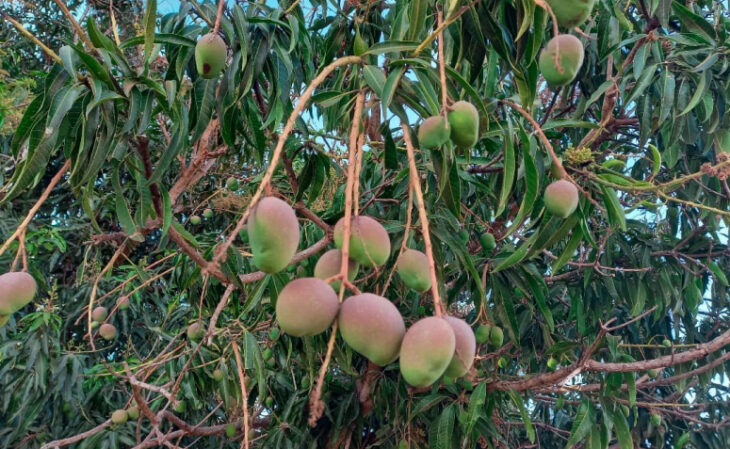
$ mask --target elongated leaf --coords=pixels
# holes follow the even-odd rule
[[[523,151],[523,161],[525,184],[525,192],[518,213],[515,217],[511,226],[504,233],[503,239],[514,232],[522,223],[525,217],[532,213],[534,205],[538,197],[539,185],[539,176],[536,164],[528,151]]]
[[[510,389],[509,394],[512,401],[519,410],[522,418],[523,423],[529,439],[532,444],[535,440],[535,431],[531,419],[522,399],[518,393]]]
[[[581,404],[578,410],[571,430],[571,434],[566,444],[565,449],[570,449],[583,440],[588,434],[594,424],[593,419],[593,411],[592,406],[587,399],[584,399]]]
[[[144,18],[144,38],[145,44],[144,51],[146,64],[147,62],[148,64],[154,47],[156,22],[157,4],[157,0],[147,0]]]
[[[601,189],[603,193],[603,198],[607,211],[609,220],[613,226],[617,226],[622,230],[626,230],[626,219],[623,208],[619,202],[617,194],[615,190],[609,187],[601,186]]]
[[[504,170],[503,174],[499,205],[495,213],[498,217],[504,211],[513,185],[515,174],[515,152],[512,139],[511,125],[505,135],[503,147],[504,155]]]
[[[432,426],[429,438],[429,447],[432,449],[452,449],[456,446],[453,441],[453,431],[456,413],[454,405],[450,405],[443,410],[433,426]]]
[[[614,425],[615,433],[621,449],[634,449],[633,439],[626,419],[620,407],[616,407],[613,411],[609,411]]]

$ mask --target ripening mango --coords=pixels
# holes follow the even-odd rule
[[[314,269],[314,277],[324,280],[340,273],[342,260],[342,254],[340,250],[336,249],[331,249],[324,253],[317,262]],[[348,280],[353,281],[356,277],[359,270],[359,264],[351,258],[349,258],[348,265]],[[335,291],[338,291],[340,287],[340,281],[335,281],[330,284]]]
[[[575,185],[569,181],[565,180],[557,180],[546,187],[544,195],[544,202],[548,211],[552,214],[562,218],[566,218],[572,214],[576,209],[578,205],[579,199],[578,191]]]
[[[593,10],[595,0],[546,0],[555,15],[560,27],[571,28],[582,25]]]
[[[216,33],[211,32],[200,38],[195,47],[195,60],[198,73],[204,78],[209,79],[213,78],[219,75],[221,71],[225,68],[227,56],[227,46],[221,37]]]
[[[113,423],[118,425],[126,423],[128,419],[128,415],[126,410],[120,409],[115,411],[111,414],[111,419]]]
[[[464,320],[451,316],[447,316],[443,318],[451,325],[455,338],[455,351],[445,374],[454,377],[460,377],[466,374],[473,364],[476,352],[476,342],[475,335],[471,327]]]
[[[98,306],[92,310],[92,320],[98,322],[102,322],[106,319],[108,315],[108,311],[106,307],[100,306]]]
[[[205,334],[205,329],[203,324],[199,321],[195,321],[188,326],[186,331],[188,339],[194,342],[201,340]]]
[[[583,63],[584,57],[584,50],[583,45],[579,39],[572,35],[566,34],[561,34],[551,39],[546,46],[541,52],[539,58],[539,69],[543,76],[550,86],[555,87],[565,85],[574,80]]]
[[[331,286],[319,278],[301,278],[293,280],[286,285],[279,294],[276,305],[276,317],[281,330],[293,336],[300,337],[315,335],[321,333],[331,326],[337,314],[339,307],[339,301],[337,295]]]
[[[447,142],[450,136],[450,131],[446,125],[446,121],[443,116],[439,115],[426,118],[419,128],[418,133],[418,140],[421,147],[428,149],[434,149],[442,145]]]
[[[338,321],[341,334],[346,343],[353,349],[377,365],[384,366],[392,362],[397,358],[405,331],[404,321],[399,311],[393,303],[384,297],[368,293],[365,293],[347,298],[341,306]]]
[[[0,275],[0,315],[8,316],[18,311],[32,300],[35,296],[37,287],[34,278],[26,272],[9,272]]]
[[[109,341],[114,339],[117,335],[117,331],[114,325],[107,323],[103,323],[100,327],[98,332],[101,337],[105,340]]]
[[[458,148],[465,149],[470,149],[477,143],[479,135],[479,115],[477,109],[471,103],[464,101],[458,101],[451,106],[451,110],[448,114],[448,119],[450,127],[450,137],[452,141]]]
[[[380,266],[385,263],[390,255],[391,245],[388,234],[384,227],[374,219],[368,216],[356,216],[351,218],[349,252],[349,257],[355,260],[361,264],[369,267]],[[336,223],[334,231],[334,240],[337,248],[342,249],[342,245],[344,240],[344,216]]]
[[[398,259],[396,268],[399,275],[402,280],[408,287],[420,292],[424,292],[431,287],[431,283],[429,263],[427,257],[423,252],[411,249],[407,249],[402,253]]]
[[[260,200],[254,207],[248,220],[248,232],[254,263],[260,270],[272,274],[283,270],[289,263],[296,252],[300,237],[300,227],[293,208],[282,200],[275,197],[267,197]]]
[[[445,373],[451,362],[455,352],[456,338],[449,322],[440,317],[427,317],[418,321],[409,328],[403,339],[400,352],[400,370],[405,381],[410,385],[416,387],[425,387],[431,385]]]

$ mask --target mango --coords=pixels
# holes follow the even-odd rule
[[[477,109],[471,103],[464,101],[458,101],[452,105],[451,110],[448,114],[448,119],[450,127],[450,137],[453,143],[460,149],[470,149],[477,143],[479,135],[479,115]]]
[[[580,40],[573,35],[565,34],[561,34],[551,39],[546,46],[541,52],[539,58],[539,69],[549,86],[556,87],[568,84],[574,80],[583,63],[584,57],[584,49]]]
[[[492,233],[486,232],[480,236],[480,242],[482,247],[485,252],[491,252],[496,246],[496,242],[495,237]]]
[[[107,307],[99,306],[92,310],[92,320],[98,322],[102,322],[106,319],[108,315],[108,310],[105,308]]]
[[[347,298],[341,306],[338,321],[341,334],[345,342],[353,349],[377,365],[384,366],[397,359],[403,337],[406,331],[404,320],[395,305],[384,297],[369,293],[364,293]]]
[[[199,321],[195,321],[188,326],[186,331],[188,339],[191,341],[196,342],[200,340],[204,337],[206,331],[204,325]]]
[[[203,78],[210,79],[219,75],[221,71],[225,68],[227,56],[227,46],[221,37],[216,33],[211,32],[203,36],[197,43],[195,49],[195,60],[198,74]]]
[[[650,415],[650,423],[655,427],[657,427],[661,425],[662,421],[661,415],[654,413]]]
[[[114,424],[120,425],[126,423],[128,419],[127,411],[122,409],[119,409],[114,411],[111,416],[111,419]]]
[[[0,327],[4,326],[9,321],[10,317],[10,315],[0,315]]]
[[[282,200],[275,197],[267,197],[260,200],[254,207],[248,220],[248,232],[254,263],[260,270],[272,274],[283,270],[289,263],[296,252],[300,238],[300,227],[293,208]]]
[[[491,326],[487,324],[483,325],[479,325],[475,334],[476,340],[480,345],[488,341],[490,336],[491,330]]]
[[[374,219],[368,216],[356,216],[351,218],[349,252],[349,257],[363,265],[370,267],[381,266],[387,261],[390,255],[391,245],[388,234],[384,227]],[[335,246],[341,250],[344,238],[344,216],[336,223],[334,231]]]
[[[490,342],[494,347],[498,348],[502,346],[504,339],[504,334],[501,328],[497,326],[493,326],[490,331]]]
[[[124,310],[128,309],[130,304],[128,296],[122,296],[118,298],[117,303],[117,308],[120,310]]]
[[[396,269],[402,281],[410,288],[419,292],[426,292],[431,286],[430,270],[427,256],[423,252],[411,249],[406,249],[400,256],[397,261]]]
[[[314,277],[324,280],[340,273],[342,258],[341,250],[336,249],[331,249],[324,253],[317,262],[314,269]],[[349,258],[348,265],[348,280],[353,281],[357,276],[359,269],[359,264],[351,258]],[[341,282],[339,281],[334,281],[330,284],[335,291],[339,290]]]
[[[37,288],[34,278],[26,272],[9,272],[0,275],[0,315],[10,315],[18,311],[32,300],[35,296]]]
[[[446,125],[446,121],[443,116],[438,115],[427,118],[420,126],[418,132],[418,140],[421,147],[428,149],[435,149],[447,142],[450,136],[450,131]]]
[[[446,370],[446,375],[454,377],[460,377],[466,374],[473,364],[476,352],[476,342],[475,335],[471,327],[464,320],[451,316],[444,317],[451,327],[455,337],[455,350],[451,361]]]
[[[134,406],[132,406],[126,410],[128,418],[134,420],[138,419],[139,415],[139,411],[138,407]]]
[[[416,387],[426,387],[431,385],[445,373],[453,358],[456,346],[456,338],[449,322],[443,318],[437,317],[427,317],[418,321],[409,328],[403,339],[400,352],[400,370],[405,381],[410,385]]]
[[[555,15],[559,26],[567,28],[571,28],[582,25],[593,10],[595,0],[546,0]]]
[[[545,206],[550,213],[561,218],[566,218],[572,214],[577,208],[579,201],[579,196],[578,191],[575,185],[569,181],[565,180],[558,180],[547,186],[544,193],[544,200]]]
[[[117,331],[114,325],[107,323],[103,323],[99,328],[98,334],[105,340],[109,341],[114,339],[117,335]]]
[[[224,378],[224,374],[222,370],[220,369],[215,369],[212,373],[212,378],[217,381],[219,382],[223,380]]]
[[[276,319],[282,331],[293,336],[300,337],[315,335],[321,333],[331,326],[337,314],[339,307],[339,303],[337,295],[330,285],[318,278],[299,278],[288,283],[279,294],[276,305]]]

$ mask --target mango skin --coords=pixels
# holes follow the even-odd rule
[[[411,249],[406,249],[398,259],[396,269],[402,281],[410,288],[419,292],[426,292],[431,286],[430,270],[427,256],[423,252]]]
[[[419,128],[418,133],[418,140],[421,147],[428,149],[434,149],[442,145],[447,142],[450,136],[450,131],[446,126],[446,122],[443,116],[439,115],[426,118]]]
[[[318,278],[299,278],[288,283],[279,294],[276,305],[276,318],[282,331],[292,336],[301,337],[319,334],[331,326],[335,319],[339,308],[339,301],[337,295],[330,285]]]
[[[387,261],[390,255],[391,245],[388,233],[382,225],[374,219],[368,216],[356,216],[351,218],[349,251],[349,257],[355,260],[361,264],[368,267],[381,266]],[[344,240],[344,216],[336,223],[334,231],[334,238],[335,244],[338,249],[342,249],[342,245]]]
[[[108,311],[105,307],[101,306],[98,306],[92,310],[92,320],[98,322],[102,322],[106,319],[108,315]]]
[[[538,62],[540,71],[550,87],[555,87],[568,84],[574,80],[583,63],[584,57],[584,49],[580,40],[573,35],[565,34],[561,34],[551,39],[547,44],[545,48],[541,51]],[[557,58],[558,64],[556,64],[556,54],[560,55]]]
[[[254,264],[262,271],[271,274],[279,272],[287,266],[296,252],[300,238],[300,227],[293,208],[282,200],[274,197],[267,197],[260,200],[254,207],[248,220],[248,232]]]
[[[420,320],[410,327],[403,339],[400,352],[400,370],[405,381],[410,385],[416,387],[426,387],[431,385],[445,373],[451,362],[455,352],[456,340],[452,327],[444,318],[436,317],[428,317]]]
[[[10,272],[0,275],[0,315],[10,315],[18,311],[32,300],[35,296],[37,288],[36,282],[32,276],[26,272]]]
[[[194,342],[202,339],[205,334],[205,329],[202,323],[198,321],[192,323],[188,326],[186,331],[188,339]]]
[[[477,109],[471,103],[464,101],[458,101],[452,105],[451,110],[448,114],[448,119],[450,127],[450,137],[452,141],[458,148],[465,149],[470,149],[477,143],[479,135],[479,115]]]
[[[555,15],[559,26],[567,28],[572,28],[583,24],[593,10],[595,0],[546,0]]]
[[[546,187],[544,194],[544,200],[545,206],[550,213],[561,218],[566,218],[572,214],[577,208],[579,201],[579,195],[578,190],[574,184],[566,180],[557,180]]]
[[[213,78],[219,75],[221,71],[225,68],[227,56],[227,46],[221,37],[217,34],[211,32],[200,38],[195,47],[195,58],[197,71],[200,76],[207,79]]]
[[[117,333],[116,327],[109,323],[105,323],[100,326],[98,333],[103,339],[108,341],[112,340],[116,337]]]
[[[406,332],[404,320],[395,305],[386,298],[369,293],[365,293],[347,298],[341,306],[338,321],[341,334],[346,343],[353,349],[377,365],[384,366],[395,360],[398,356],[402,340]]]
[[[314,277],[324,280],[340,273],[342,254],[340,250],[336,249],[331,249],[324,253],[317,262],[314,269]],[[354,260],[350,258],[348,262],[348,280],[353,281],[357,276],[359,269],[359,264]],[[339,281],[335,281],[330,284],[335,291],[339,290],[341,282]]]
[[[456,339],[454,354],[448,367],[445,374],[454,378],[463,376],[467,373],[473,364],[476,351],[476,340],[475,335],[471,327],[464,320],[451,316],[447,316],[443,318],[450,324]]]

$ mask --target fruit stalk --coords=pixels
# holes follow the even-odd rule
[[[413,146],[407,125],[402,123],[403,136],[408,155],[410,177],[411,185],[416,195],[418,209],[427,258],[429,263],[429,271],[431,279],[431,288],[436,316],[440,317],[445,310],[441,301],[438,289],[438,281],[436,275],[432,246],[429,229],[429,224],[419,178],[418,171],[416,166]]]
[[[437,13],[437,26],[439,30],[438,37],[438,58],[442,100],[441,113],[444,118],[446,130],[449,130],[449,125],[447,107],[448,95],[446,82],[443,34],[442,24],[443,20],[443,13],[440,6]]]

